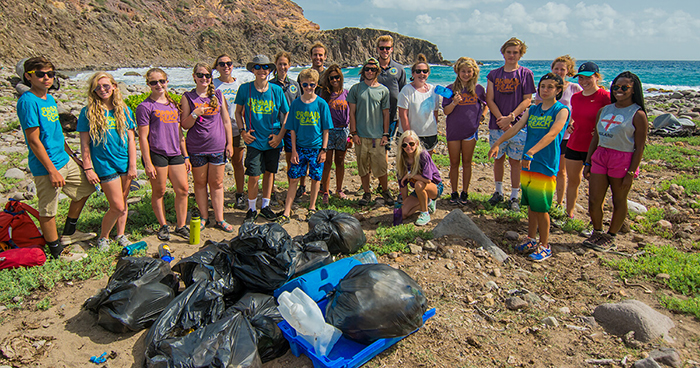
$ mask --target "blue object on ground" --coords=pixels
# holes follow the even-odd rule
[[[97,364],[100,364],[106,362],[107,357],[106,359],[107,352],[104,352],[103,354],[98,357],[97,356],[93,356],[90,358],[90,362]]]

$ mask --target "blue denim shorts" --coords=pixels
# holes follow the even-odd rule
[[[190,160],[192,167],[199,167],[203,166],[207,164],[218,165],[224,165],[227,161],[224,151],[220,153],[212,154],[190,154]]]
[[[106,176],[100,177],[99,178],[101,183],[104,183],[109,182],[127,174],[128,173],[121,173],[117,172]]]
[[[299,156],[299,164],[292,164],[288,172],[289,179],[296,179],[307,175],[307,166],[308,168],[308,176],[313,180],[320,181],[322,176],[324,164],[318,162],[318,156],[321,149],[310,149],[297,147],[297,152]]]
[[[522,130],[510,139],[502,143],[499,147],[499,151],[497,157],[498,160],[505,154],[510,158],[516,160],[521,160],[524,152],[524,147],[526,139],[526,132]],[[491,146],[505,133],[503,130],[497,129],[490,129],[490,138],[489,142]]]
[[[438,191],[436,199],[439,199],[441,196],[443,192],[444,188],[444,184],[441,182],[440,182],[436,185],[438,190]],[[410,196],[417,197],[417,194],[415,190],[408,195]]]

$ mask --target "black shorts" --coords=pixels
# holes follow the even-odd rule
[[[565,155],[567,147],[568,141],[568,139],[564,140],[562,140],[560,144],[560,155]]]
[[[246,169],[245,171],[245,175],[250,176],[260,176],[266,172],[277,173],[280,154],[280,149],[278,148],[268,149],[270,150],[261,151],[252,147],[248,146],[244,164]]]
[[[438,137],[439,136],[435,135],[434,136],[418,137],[421,142],[425,150],[431,151],[435,148],[438,142]]]
[[[152,164],[156,167],[166,167],[170,165],[181,165],[185,163],[184,155],[168,156],[163,155],[150,151],[150,155]],[[145,167],[145,164],[142,156],[142,161]]]
[[[568,160],[572,160],[585,162],[586,161],[588,152],[586,151],[577,151],[567,147],[565,153],[565,158]]]

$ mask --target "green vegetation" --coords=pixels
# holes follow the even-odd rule
[[[325,210],[325,209],[352,214],[360,212],[361,208],[357,203],[357,200],[344,200],[331,195],[329,198],[329,204],[327,205],[322,204],[322,196],[320,193],[317,202],[317,208],[321,210]],[[370,204],[374,204],[371,201]]]
[[[488,202],[491,196],[490,194],[472,193],[469,194],[469,199],[475,203],[481,203],[484,209],[477,209],[473,212],[477,215],[490,215],[497,219],[510,222],[517,222],[523,219],[527,219],[527,206],[522,206],[519,212],[510,211],[508,202],[503,202],[492,207]]]
[[[362,252],[372,250],[378,255],[387,254],[394,251],[403,252],[408,252],[408,248],[407,244],[413,242],[416,237],[426,240],[433,238],[431,231],[420,230],[413,224],[403,224],[403,225],[388,227],[381,226],[376,229],[376,235],[368,241],[368,243],[359,251]]]
[[[670,275],[669,279],[661,281],[672,290],[686,297],[682,299],[669,296],[659,295],[661,302],[669,309],[694,315],[700,319],[700,253],[684,253],[668,245],[663,246],[647,245],[644,249],[647,253],[635,259],[626,258],[607,261],[608,265],[620,271],[619,275],[621,279],[636,277],[654,278],[657,274],[662,273]]]
[[[38,302],[36,306],[38,310],[48,310],[51,306],[51,301],[50,297],[47,296],[47,297]]]
[[[649,144],[645,147],[644,156],[644,160],[659,160],[668,164],[677,169],[684,170],[689,170],[696,171],[699,166],[700,168],[700,149],[675,145]],[[649,166],[648,164],[645,169]]]
[[[587,228],[588,226],[588,221],[586,221],[578,219],[569,219],[562,225],[562,229],[564,232],[577,234],[581,232]]]
[[[124,100],[127,106],[135,113],[137,106],[147,98],[150,94],[150,92],[140,94],[136,95],[131,95]],[[172,92],[167,92],[170,96],[176,103],[180,103],[181,96],[176,94]]]
[[[20,124],[18,120],[14,120],[9,122],[4,127],[0,128],[0,133],[5,133],[13,131],[20,129]]]
[[[666,238],[672,238],[673,233],[657,225],[658,221],[665,218],[665,212],[663,209],[655,207],[650,207],[646,213],[638,216],[632,226],[633,229],[641,233],[656,235]]]
[[[661,182],[660,187],[661,191],[665,191],[669,189],[671,184],[676,184],[684,187],[686,194],[691,195],[700,193],[700,179],[695,176],[685,175],[676,175],[670,180],[665,180]]]
[[[445,155],[441,155],[436,153],[432,156],[433,163],[434,162],[437,167],[450,167],[450,163],[449,156]]]

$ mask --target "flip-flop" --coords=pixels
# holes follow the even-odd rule
[[[217,221],[215,227],[226,232],[230,233],[234,231],[233,226],[225,221]]]

